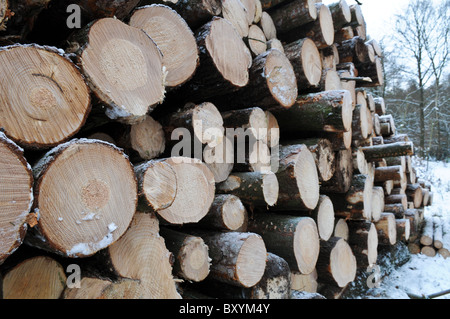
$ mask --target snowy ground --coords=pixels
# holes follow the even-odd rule
[[[390,299],[409,299],[407,292],[417,295],[427,295],[450,289],[450,258],[445,259],[437,253],[435,257],[428,257],[422,254],[411,254],[409,261],[396,269],[390,272],[388,276],[384,277],[380,283],[380,287],[371,289],[369,298]],[[426,219],[436,215],[441,216],[444,223],[450,226],[450,163],[420,161],[416,159],[413,164],[417,171],[416,175],[421,178],[431,183],[434,196],[432,206],[426,207],[424,215]],[[442,299],[450,299],[450,294],[448,294],[437,298]],[[450,247],[450,243],[448,239],[444,247]]]

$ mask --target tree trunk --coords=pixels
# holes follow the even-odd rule
[[[140,195],[143,204],[141,205],[142,209],[150,209],[157,212],[167,223],[176,224],[193,223],[197,222],[207,214],[214,199],[215,187],[215,181],[212,173],[203,162],[197,159],[182,157],[172,157],[163,159],[151,160],[135,166],[135,172],[137,177]]]
[[[67,140],[80,130],[84,124],[91,109],[91,103],[89,90],[76,66],[60,51],[55,48],[32,45],[13,45],[4,47],[0,51],[0,71],[4,80],[0,90],[0,110],[2,114],[1,125],[6,135],[21,146],[28,148],[47,148],[52,147]]]
[[[0,223],[1,234],[0,247],[0,265],[21,245],[23,241],[29,226],[34,227],[33,223],[28,218],[34,214],[29,215],[31,207],[33,203],[33,177],[31,169],[21,149],[11,140],[6,137],[4,133],[0,133],[0,150],[1,154],[0,167],[0,188],[2,189],[0,201],[2,203]]]
[[[249,221],[248,229],[261,235],[265,242],[268,250],[279,256],[287,261],[291,270],[299,271],[304,274],[310,273],[314,270],[319,252],[319,237],[316,224],[312,218],[308,217],[299,217],[284,215],[265,213],[259,214]]]
[[[33,167],[33,172],[36,183],[34,189],[34,210],[39,212],[39,218],[36,226],[27,235],[27,243],[32,246],[36,246],[67,257],[87,257],[112,244],[126,231],[136,210],[138,196],[136,179],[134,174],[132,165],[122,151],[111,144],[98,140],[76,139],[52,149],[41,158]],[[66,232],[69,228],[77,231]],[[62,194],[61,187],[65,190]]]
[[[163,56],[163,64],[167,73],[165,80],[165,86],[169,88],[174,88],[180,86],[188,81],[193,75],[199,63],[199,55],[196,40],[191,30],[185,21],[178,13],[167,6],[161,5],[149,5],[151,6],[141,7],[135,10],[130,18],[129,25],[143,30],[151,37],[161,51]]]
[[[360,36],[356,36],[351,39],[343,41],[337,45],[337,49],[339,54],[339,63],[353,62],[358,70],[361,65],[369,63],[374,63],[375,57],[373,50],[370,46],[366,44],[364,40]]]

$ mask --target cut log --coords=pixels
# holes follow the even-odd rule
[[[414,208],[418,208],[422,206],[422,202],[423,198],[422,191],[420,184],[408,184],[406,188],[405,192],[407,196],[407,200],[413,202],[414,204]]]
[[[39,215],[37,225],[28,232],[27,243],[59,254],[65,257],[85,257],[93,255],[98,251],[109,246],[122,236],[128,227],[136,210],[138,196],[136,180],[131,163],[121,150],[111,144],[99,140],[75,139],[51,149],[32,167],[35,180],[34,195],[35,199],[34,206]],[[65,189],[61,195],[61,187]]]
[[[180,277],[195,282],[203,281],[209,273],[210,263],[208,253],[208,248],[201,237],[189,235],[169,228],[162,227],[159,232],[164,239],[167,248],[174,256],[175,261],[173,265],[173,273]]]
[[[345,193],[349,190],[351,183],[353,175],[352,149],[338,151],[336,155],[336,167],[335,172],[332,178],[328,181],[321,183],[321,192],[326,193]]]
[[[333,237],[326,241],[320,241],[320,253],[317,262],[318,281],[321,282],[339,286],[340,287],[344,287],[355,279],[356,275],[357,265],[356,259],[349,244],[343,238]]]
[[[294,105],[298,92],[295,74],[291,63],[284,53],[276,49],[271,49],[255,58],[249,72],[250,78],[248,85],[233,93],[233,96],[223,96],[222,91],[220,96],[213,100],[220,109],[224,111],[234,108],[245,108],[252,107],[256,105],[265,110],[269,110],[273,107],[282,109],[289,108]]]
[[[141,284],[146,286],[152,298],[157,298],[179,299],[180,296],[176,289],[175,281],[172,275],[172,267],[169,259],[170,255],[165,243],[164,238],[159,235],[159,223],[155,214],[151,213],[144,213],[138,211],[134,216],[129,228],[125,234],[116,242],[110,246],[104,253],[108,255],[109,268],[114,270],[120,277],[135,279],[140,280]],[[202,261],[208,260],[206,256]]]
[[[347,0],[340,0],[336,2],[329,5],[329,9],[330,9],[332,15],[334,28],[335,30],[339,30],[341,29],[350,23],[352,19],[350,8],[346,1]]]
[[[433,245],[433,241],[434,225],[433,220],[430,218],[426,218],[423,223],[422,233],[420,237],[420,243],[425,246],[429,246]]]
[[[11,140],[6,137],[4,133],[0,132],[0,150],[1,154],[0,167],[0,189],[2,189],[0,200],[1,205],[0,214],[0,230],[2,228],[0,244],[0,265],[21,245],[27,232],[29,212],[33,203],[33,175],[21,148],[20,148]],[[31,226],[35,226],[30,222]]]
[[[348,221],[349,231],[349,235],[348,242],[351,247],[354,254],[357,262],[358,268],[367,267],[376,263],[378,255],[378,237],[377,230],[375,224],[369,221]]]
[[[322,132],[321,136],[328,139],[332,143],[332,147],[335,152],[337,152],[341,150],[348,150],[351,148],[352,140],[352,132],[350,127],[349,131],[345,132]]]
[[[196,233],[203,239],[209,248],[209,255],[211,259],[210,273],[209,277],[218,281],[237,286],[244,287],[252,287],[260,281],[264,273],[266,265],[267,252],[265,243],[260,235],[250,232],[210,232],[205,231]]]
[[[393,213],[382,213],[379,221],[374,223],[376,227],[378,235],[378,241],[380,245],[394,245],[397,241],[397,234],[396,219]]]
[[[385,204],[400,204],[402,205],[404,210],[408,209],[407,204],[407,196],[404,194],[390,194],[392,195],[385,196]]]
[[[409,219],[404,218],[402,219],[396,219],[396,225],[397,241],[401,241],[406,242],[409,240],[410,236],[410,228],[411,228]]]
[[[317,225],[319,236],[321,240],[327,240],[332,237],[335,225],[335,215],[333,203],[329,197],[325,195],[320,195],[319,200],[317,206],[311,213],[312,218],[314,219]]]
[[[410,220],[410,241],[414,241],[418,240],[421,223],[421,222],[418,211],[415,209],[407,209],[404,214],[404,218],[406,218]]]
[[[242,143],[238,140],[234,147],[235,147],[234,153],[235,155],[234,165],[233,170],[240,172],[268,172],[272,170],[272,163],[271,152],[267,144],[260,140],[252,141],[248,143]]]
[[[248,230],[261,235],[265,242],[268,250],[281,257],[287,261],[291,270],[299,271],[304,274],[310,273],[314,270],[319,253],[319,237],[316,224],[312,218],[308,217],[300,217],[267,213],[262,213],[249,220]]]
[[[351,96],[349,92],[345,90],[333,90],[299,96],[296,100],[294,105],[288,109],[283,109],[276,107],[269,109],[277,118],[282,134],[288,134],[292,139],[301,132],[343,132],[347,131],[351,128],[352,114],[352,109]]]
[[[305,144],[282,146],[280,149],[279,169],[275,172],[279,182],[279,195],[277,204],[275,208],[280,209],[303,210],[311,210],[315,208],[319,199],[319,180],[316,165],[313,156]]]
[[[206,145],[203,150],[203,155],[202,159],[205,164],[210,170],[213,173],[215,182],[219,183],[226,180],[234,167],[234,148],[231,139],[225,136],[222,142],[216,146],[212,146]]]
[[[364,153],[367,160],[371,161],[382,158],[409,155],[414,155],[414,147],[412,142],[397,142],[393,143],[380,145],[365,147],[361,147]]]
[[[142,121],[147,113],[152,111],[164,98],[165,89],[164,85],[165,79],[161,52],[155,43],[144,31],[130,26],[114,18],[104,18],[95,21],[79,31],[70,39],[68,52],[77,54],[77,61],[91,89],[102,104],[107,106],[105,113],[109,118],[129,124],[133,124]]]
[[[261,19],[263,11],[262,5],[260,0],[255,0],[255,13],[253,23],[259,23]]]
[[[275,174],[271,172],[236,172],[230,174],[228,178],[224,182],[217,184],[217,193],[222,194],[232,194],[238,197],[244,203],[255,207],[262,206],[262,207],[275,205],[278,199],[279,190],[279,186],[277,178]]]
[[[392,204],[386,204],[385,203],[383,212],[387,212],[392,213],[394,214],[396,218],[402,218],[404,215],[405,211],[405,207],[403,203],[394,203]],[[390,201],[389,197],[386,201]]]
[[[334,39],[335,43],[340,43],[344,41],[349,40],[355,36],[355,34],[352,27],[351,26],[347,26],[340,29],[335,30],[335,37]]]
[[[58,262],[50,257],[42,256],[37,256],[25,260],[17,265],[4,276],[3,283],[3,299],[59,299],[66,286],[66,275],[63,266]]]
[[[374,186],[373,188],[372,197],[371,216],[373,221],[375,222],[379,220],[382,212],[385,212],[385,200],[384,191],[383,187],[379,186]]]
[[[235,27],[239,34],[242,38],[247,37],[249,33],[249,23],[247,15],[247,10],[241,0],[221,0],[222,12],[222,16],[227,20]]]
[[[214,200],[207,215],[200,220],[196,225],[196,226],[211,230],[232,231],[245,231],[247,226],[248,217],[247,212],[241,200],[237,196],[230,194],[220,194],[215,196]]]
[[[403,177],[404,172],[401,165],[393,165],[391,166],[381,167],[377,167],[375,170],[374,182],[383,182],[389,180],[400,181]]]
[[[370,137],[372,126],[369,122],[372,118],[370,111],[366,105],[356,104],[354,111],[353,109],[352,126],[352,140],[355,145],[355,142],[362,142],[360,141],[365,140]]]
[[[270,14],[273,20],[275,26],[279,34],[284,34],[294,29],[316,20],[318,16],[318,11],[315,5],[315,0],[294,0],[280,6],[270,11]]]
[[[197,222],[207,214],[214,199],[215,187],[215,182],[213,174],[206,165],[199,160],[194,158],[180,157],[172,157],[163,159],[151,160],[135,166],[135,173],[137,177],[140,196],[147,208],[157,212],[163,219],[172,224],[194,223]]]
[[[279,126],[278,121],[274,115],[269,111],[264,112],[266,115],[268,132],[267,139],[267,145],[271,148],[277,147],[279,145],[280,135],[280,130]]]
[[[290,61],[293,67],[297,81],[298,90],[302,91],[314,89],[318,86],[321,79],[322,71],[322,65],[320,53],[313,41],[309,38],[304,38],[288,44],[284,46],[284,53]]]
[[[267,46],[267,50],[273,49],[277,49],[282,52],[284,53],[284,48],[282,42],[278,39],[271,39],[266,42]]]
[[[215,17],[195,32],[195,35],[200,54],[200,64],[197,68],[194,76],[180,91],[174,92],[178,95],[182,95],[185,100],[196,103],[202,103],[217,95],[219,89],[222,94],[230,93],[242,87],[246,86],[249,82],[249,74],[248,70],[252,60],[250,51],[237,31],[229,21],[223,18]]]
[[[374,97],[375,107],[375,112],[380,116],[385,115],[386,111],[386,107],[385,103],[384,98],[380,97]]]
[[[370,62],[365,64],[359,65],[358,72],[359,76],[364,77],[369,77],[371,80],[371,82],[363,81],[357,81],[357,87],[371,87],[382,86],[384,83],[384,74],[382,63],[380,57],[376,56],[374,62]]]
[[[165,80],[165,85],[170,88],[177,87],[188,81],[193,75],[197,67],[199,58],[198,50],[196,40],[191,30],[183,18],[175,11],[168,6],[160,5],[151,5],[149,6],[137,8],[133,13],[129,21],[129,25],[143,30],[153,39],[163,55],[163,64],[167,73]]]
[[[421,249],[421,253],[425,255],[426,256],[431,257],[435,257],[436,255],[436,250],[431,246],[423,246]]]
[[[365,43],[371,45],[373,47],[375,54],[376,55],[380,57],[384,56],[383,55],[383,51],[377,40],[373,39],[370,39]]]
[[[396,134],[388,137],[384,137],[383,142],[384,140],[384,144],[390,144],[400,142],[410,142],[410,140],[407,134]],[[408,170],[404,170],[406,171],[409,171],[410,164],[409,166],[408,164]],[[405,158],[405,165],[406,163],[406,156]]]
[[[247,43],[251,52],[252,52],[254,56],[258,56],[258,55],[263,53],[268,50],[267,49],[266,37],[264,33],[261,28],[256,25],[251,25],[249,29],[247,40]]]
[[[13,45],[4,47],[0,51],[0,71],[4,80],[0,86],[0,109],[3,115],[0,124],[6,135],[21,146],[29,148],[49,148],[67,140],[81,129],[91,109],[89,90],[79,71],[71,61],[63,55],[63,51],[55,48],[32,45]]]
[[[308,23],[292,29],[285,33],[278,36],[280,40],[289,43],[297,40],[303,38],[311,38],[319,49],[332,45],[334,42],[334,29],[332,16],[330,10],[328,6],[322,3],[316,3],[317,19],[313,21]]]
[[[289,144],[302,144],[306,145],[313,155],[314,157],[318,172],[319,180],[321,182],[330,180],[333,176],[335,172],[335,152],[333,151],[331,142],[325,138],[310,138],[304,139],[290,141]]]
[[[247,20],[248,25],[251,26],[253,23],[255,18],[257,7],[257,1],[255,0],[241,0],[241,2],[245,9]],[[259,4],[260,6],[260,1]]]
[[[351,39],[343,41],[337,45],[337,49],[339,54],[339,63],[353,62],[358,69],[363,64],[370,63],[374,63],[375,57],[373,53],[373,48],[366,44],[364,40],[360,37],[356,36]]]
[[[277,30],[271,15],[267,12],[263,11],[261,15],[261,18],[258,24],[263,31],[267,40],[277,39]]]
[[[349,236],[349,229],[347,220],[343,218],[336,218],[335,221],[336,221],[335,225],[335,229],[333,235],[335,237],[340,237],[346,240],[348,240]]]
[[[243,141],[243,135],[249,136],[249,140],[260,140],[267,144],[268,138],[268,123],[266,114],[260,107],[253,107],[251,108],[234,110],[220,113],[223,119],[223,125],[226,130],[228,136],[235,136],[235,139],[239,141]]]
[[[319,51],[321,55],[322,61],[322,67],[324,71],[327,70],[331,70],[329,69],[336,71],[336,67],[338,63],[339,65],[339,57],[336,43],[334,43],[334,44],[328,47],[326,47],[320,50]]]

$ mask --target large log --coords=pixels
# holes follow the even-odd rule
[[[0,71],[4,80],[0,86],[0,110],[3,114],[0,123],[6,135],[21,146],[29,148],[46,148],[54,146],[67,140],[81,129],[91,109],[91,102],[88,87],[79,71],[71,61],[56,48],[33,45],[13,45],[4,47],[0,51]]]
[[[22,244],[28,228],[28,219],[33,200],[33,177],[31,169],[24,156],[22,149],[17,146],[14,142],[6,137],[4,133],[0,132],[0,187],[2,190],[0,197],[1,206],[0,213],[0,230],[2,228],[0,244],[0,265]]]
[[[128,228],[136,209],[138,196],[137,191],[137,184],[132,165],[122,151],[113,145],[99,140],[75,139],[49,150],[33,167],[33,172],[35,180],[34,195],[34,208],[39,214],[38,224],[29,231],[26,241],[29,245],[36,246],[67,257],[83,257],[90,256],[117,241]],[[65,193],[60,193],[63,187]]]
[[[268,250],[281,257],[287,261],[291,270],[299,271],[304,274],[310,273],[314,270],[319,253],[319,237],[316,224],[312,218],[308,217],[301,217],[263,212],[249,220],[248,230],[260,234],[264,240]]]
[[[142,209],[151,209],[168,222],[174,224],[193,223],[197,222],[207,214],[214,199],[215,187],[215,182],[213,174],[205,164],[196,158],[179,157],[166,158],[151,160],[135,166],[135,173],[137,177],[140,197],[143,203]]]
[[[185,21],[178,13],[167,6],[161,5],[151,5],[149,6],[137,8],[133,13],[129,21],[129,25],[143,30],[151,37],[161,51],[163,56],[163,64],[167,73],[165,80],[165,86],[171,88],[180,86],[189,80],[193,75],[198,65],[199,59],[199,55],[196,40],[191,30],[188,26]]]

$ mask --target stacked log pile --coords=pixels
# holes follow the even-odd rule
[[[315,0],[115,1],[110,3],[82,0],[78,1],[32,1],[35,10],[25,10],[20,1],[0,1],[0,66],[4,80],[0,84],[1,124],[3,131],[0,135],[2,199],[0,255],[4,298],[284,298],[299,298],[297,291],[319,293],[327,298],[338,298],[355,277],[358,270],[377,263],[378,245],[394,245],[397,241],[412,242],[422,238],[423,208],[431,203],[431,190],[417,179],[410,160],[415,151],[407,136],[396,131],[394,118],[387,114],[383,98],[374,96],[369,89],[383,84],[382,53],[374,39],[368,40],[361,8],[341,0],[329,6]],[[83,12],[79,29],[60,28],[59,14],[75,3]],[[70,269],[79,269],[79,277],[69,276]],[[433,244],[438,244],[437,226]]]

